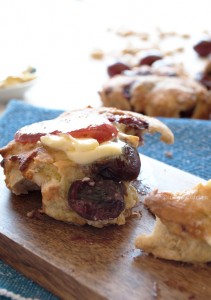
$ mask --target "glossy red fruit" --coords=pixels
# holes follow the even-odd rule
[[[86,219],[96,221],[113,219],[119,216],[125,207],[124,198],[125,190],[124,186],[121,182],[117,182],[110,180],[105,180],[98,178],[99,179],[77,180],[73,182],[69,190],[68,197],[68,201],[70,208],[80,215],[82,217]]]
[[[211,39],[207,40],[202,40],[199,42],[193,47],[196,52],[197,52],[199,56],[203,57],[207,57],[211,52]]]
[[[123,148],[122,149],[122,153],[120,156],[112,158],[102,160],[98,162],[92,166],[93,172],[93,174],[97,174],[101,176],[105,179],[111,179],[115,181],[131,181],[137,178],[140,172],[141,164],[140,157],[138,152],[137,149],[125,144]]]
[[[139,63],[140,67],[142,65],[146,65],[151,66],[155,61],[160,60],[163,58],[161,53],[159,51],[155,50],[149,50],[151,51],[144,52],[141,56]]]
[[[49,121],[44,121],[39,123],[35,123],[31,125],[23,127],[23,128],[16,132],[15,137],[15,141],[22,143],[36,143],[41,137],[47,135],[45,134],[50,134],[57,135],[61,133],[66,133],[76,138],[94,138],[100,143],[111,140],[117,136],[118,132],[115,126],[111,124],[107,123],[102,124],[98,125],[91,125],[85,128],[78,129],[69,131],[68,128],[69,128],[68,123],[62,122],[65,120],[60,120],[60,123],[55,125],[51,120]],[[52,130],[58,125],[59,130]],[[50,126],[51,122],[54,126]]]
[[[126,127],[125,131],[129,131],[132,129],[142,130],[143,129],[147,129],[149,128],[149,124],[145,121],[138,118],[134,116],[128,115],[120,115],[114,114],[116,115],[110,116],[108,118],[110,122],[120,123],[118,124],[124,124]]]
[[[140,144],[142,141],[143,143],[142,129],[147,129],[149,128],[149,124],[146,121],[138,119],[138,118],[134,116],[130,116],[114,115],[108,118],[110,122],[118,123],[126,125],[125,126],[125,132],[131,132],[132,129],[133,135],[135,135],[139,137]]]
[[[117,62],[113,64],[109,66],[108,65],[107,72],[110,77],[114,77],[113,76],[121,74],[123,71],[130,70],[130,67],[124,63],[120,62]]]
[[[70,135],[76,138],[92,138],[96,139],[99,143],[103,143],[104,142],[112,139],[116,137],[117,137],[118,132],[116,128],[116,127],[111,124],[101,124],[103,125],[94,126],[90,126],[86,128],[81,129],[70,132]]]

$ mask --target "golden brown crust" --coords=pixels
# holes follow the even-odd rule
[[[6,178],[6,186],[18,195],[33,190],[40,189],[42,194],[42,208],[44,213],[56,219],[81,225],[88,224],[98,227],[102,227],[108,224],[116,224],[120,225],[125,223],[125,218],[131,215],[131,210],[137,203],[139,199],[137,192],[130,182],[123,182],[126,192],[124,198],[125,209],[121,212],[119,216],[113,219],[98,221],[91,221],[83,218],[71,209],[68,204],[68,192],[71,185],[74,181],[89,177],[90,168],[85,165],[79,165],[70,160],[63,151],[54,149],[49,147],[46,147],[39,141],[32,143],[23,143],[15,141],[10,142],[6,147],[0,149],[0,153],[3,158],[2,164]],[[76,114],[82,118],[87,115],[104,115],[108,120],[113,119],[115,127],[118,127],[120,137],[123,136],[123,140],[134,146],[138,146],[137,137],[128,135],[125,139],[124,134],[127,130],[127,125],[123,124],[119,125],[115,118],[121,116],[140,119],[143,124],[140,129],[131,130],[131,134],[138,133],[138,136],[142,136],[146,132],[152,133],[160,131],[162,140],[169,143],[173,142],[173,134],[164,124],[157,120],[135,113],[127,112],[111,108],[103,108],[95,109],[90,107],[88,108],[64,113],[54,120],[55,124],[60,118],[65,118],[73,122]]]
[[[193,238],[189,236],[185,238],[174,234],[170,232],[168,227],[162,223],[160,219],[157,217],[153,232],[149,235],[141,235],[136,238],[135,243],[136,248],[140,249],[144,251],[152,254],[156,257],[164,259],[171,260],[186,262],[191,263],[205,263],[211,261],[211,248],[206,242]]]
[[[101,99],[105,106],[113,106],[121,109],[134,111],[145,114],[149,116],[156,117],[160,116],[167,117],[188,117],[202,119],[209,119],[211,114],[211,99],[207,90],[193,79],[185,77],[174,77],[153,75],[141,76],[132,76],[130,77],[122,75],[118,75],[109,79],[107,83],[103,87],[100,93]]]
[[[205,184],[199,184],[193,188],[184,192],[179,192],[174,194],[169,192],[160,192],[156,191],[146,197],[145,202],[146,206],[157,216],[156,224],[153,233],[149,236],[139,236],[136,240],[136,246],[157,256],[162,258],[193,262],[204,262],[211,261],[211,179]]]
[[[174,194],[165,192],[158,192],[156,191],[145,199],[145,202],[152,212],[161,219],[163,223],[168,225],[168,227],[171,227],[171,231],[179,235],[184,235],[188,234],[198,239],[205,240],[211,247],[211,179],[206,185],[200,184],[189,190],[184,192],[179,192]]]

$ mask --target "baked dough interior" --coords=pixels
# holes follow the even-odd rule
[[[135,243],[136,247],[152,254],[157,257],[165,259],[187,262],[194,263],[205,263],[211,261],[211,179],[204,184],[201,183],[189,190],[182,192],[175,193],[154,191],[152,194],[147,196],[145,200],[145,204],[156,217],[155,226],[153,232],[149,235],[141,235],[136,238]]]
[[[5,181],[8,188],[17,195],[36,190],[41,190],[42,196],[42,209],[44,213],[58,220],[81,225],[87,224],[97,227],[102,227],[109,224],[116,224],[121,225],[125,223],[125,219],[132,214],[132,208],[139,202],[139,194],[133,183],[138,177],[141,166],[140,157],[137,149],[143,142],[144,134],[159,132],[161,140],[167,143],[172,143],[174,138],[172,133],[168,127],[158,120],[138,114],[110,108],[102,108],[96,109],[89,107],[84,109],[67,112],[52,120],[37,123],[21,128],[15,135],[14,140],[0,150],[3,159],[1,163],[6,177]]]

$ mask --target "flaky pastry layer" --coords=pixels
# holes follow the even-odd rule
[[[156,222],[153,232],[149,235],[141,235],[137,237],[135,243],[137,248],[139,248],[156,256],[161,258],[194,263],[199,262],[203,263],[211,261],[211,179],[205,184],[199,184],[191,189],[183,192],[174,193],[166,192],[160,192],[156,191],[145,198],[145,203],[152,213],[156,215]]]

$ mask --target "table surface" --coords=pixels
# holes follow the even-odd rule
[[[101,105],[98,93],[107,76],[105,67],[109,59],[109,55],[103,60],[94,60],[89,57],[94,49],[101,49],[107,54],[112,54],[110,58],[121,49],[127,46],[137,47],[137,41],[118,38],[113,32],[124,29],[142,32],[149,32],[159,28],[167,32],[173,31],[198,35],[205,30],[210,30],[209,1],[204,0],[191,2],[179,0],[172,3],[167,0],[152,1],[132,0],[108,0],[104,1],[90,0],[42,0],[30,1],[25,0],[13,1],[6,1],[0,0],[0,26],[1,40],[0,77],[6,71],[19,69],[31,65],[38,69],[38,82],[25,94],[24,101],[39,106],[66,110],[88,105],[97,106]],[[5,108],[5,103],[0,103],[0,109],[2,112]]]

